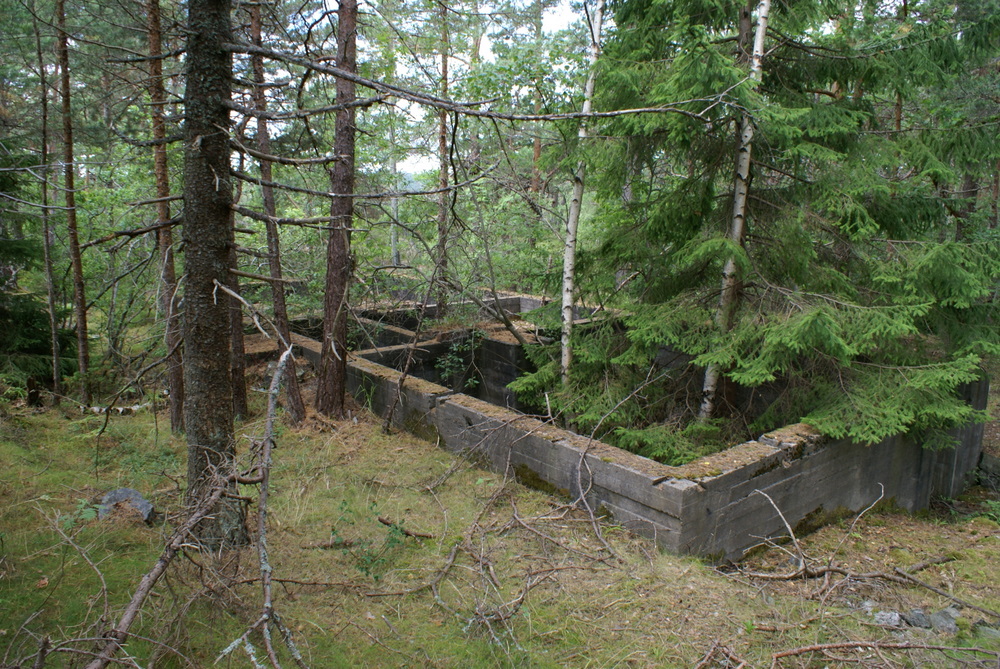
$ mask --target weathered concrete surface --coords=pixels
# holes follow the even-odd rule
[[[960,447],[932,452],[905,438],[896,437],[872,446],[824,440],[807,425],[791,426],[681,467],[670,467],[551,426],[537,420],[422,380],[409,378],[404,385],[392,423],[431,438],[439,438],[446,449],[471,457],[492,469],[513,474],[526,483],[576,500],[584,490],[589,505],[596,511],[606,511],[627,528],[650,537],[667,550],[736,561],[754,546],[788,534],[775,506],[793,527],[820,523],[839,514],[859,511],[882,497],[911,512],[926,507],[934,496],[955,496],[968,484],[978,462],[981,430],[975,426],[955,431]],[[368,360],[352,359],[350,377],[357,398],[378,413],[385,410],[398,390],[399,373]],[[968,398],[978,407],[985,406],[986,380],[969,388]]]
[[[781,514],[793,528],[804,529],[845,513],[856,513],[881,498],[911,512],[926,507],[934,496],[956,496],[972,481],[980,460],[983,425],[972,425],[952,432],[959,446],[934,452],[902,435],[871,446],[823,439],[807,425],[790,426],[681,467],[670,467],[578,435],[412,375],[400,386],[400,372],[395,370],[412,348],[415,372],[434,380],[433,357],[447,350],[448,342],[431,341],[362,351],[349,357],[348,385],[357,400],[381,416],[393,405],[392,424],[429,439],[439,439],[444,448],[473,458],[493,470],[513,474],[526,483],[575,500],[583,495],[594,512],[610,511],[616,521],[673,552],[702,555],[717,560],[737,560],[755,546],[788,535]],[[966,387],[965,398],[977,409],[985,408],[989,385],[985,379]],[[304,355],[318,364],[318,345],[295,340]]]
[[[517,398],[514,392],[507,387],[521,375],[535,371],[534,367],[528,360],[522,348],[519,344],[502,341],[488,337],[479,342],[475,349],[475,366],[480,384],[475,393],[476,397],[492,404],[517,410],[527,409]]]

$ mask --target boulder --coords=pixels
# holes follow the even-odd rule
[[[102,499],[98,509],[98,519],[104,519],[113,513],[116,508],[127,507],[138,513],[145,522],[151,522],[155,514],[155,510],[152,504],[142,496],[140,492],[131,488],[118,488],[107,493]]]

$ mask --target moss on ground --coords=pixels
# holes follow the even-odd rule
[[[276,604],[310,667],[694,667],[717,643],[752,666],[769,666],[773,652],[812,644],[858,640],[993,646],[976,632],[981,613],[964,608],[957,637],[878,627],[861,605],[872,601],[877,610],[940,609],[952,602],[930,590],[869,579],[847,581],[817,596],[822,581],[764,581],[733,570],[716,570],[695,559],[659,554],[650,543],[601,520],[599,537],[588,515],[553,497],[480,469],[406,433],[382,434],[378,420],[364,416],[334,424],[313,419],[306,428],[281,427],[275,454],[269,532]],[[109,626],[155,559],[181,511],[184,446],[148,414],[114,418],[98,440],[103,418],[4,406],[0,428],[0,620],[0,665],[29,659],[43,635],[59,640],[91,638]],[[996,492],[980,490],[920,518],[888,511],[847,519],[802,538],[803,549],[821,565],[830,559],[856,573],[908,568],[943,556],[953,558],[919,570],[921,580],[983,608],[1000,610],[1000,593],[995,566],[1000,558],[1000,527],[987,515]],[[260,615],[257,557],[250,549],[217,557],[192,552],[176,561],[143,610],[134,633],[126,648],[142,667],[206,667]],[[127,516],[97,522],[91,506],[106,490],[121,486],[137,487],[166,515],[164,524],[149,526]],[[793,570],[786,547],[756,553],[743,569],[773,573]],[[929,651],[887,652],[901,664],[944,666],[951,660]],[[860,656],[845,649],[839,657],[790,658],[787,667],[815,660],[823,666],[848,666]],[[257,417],[238,426],[244,458],[264,423]],[[252,667],[242,649],[219,666]],[[703,666],[735,666],[716,652]],[[56,654],[48,666],[71,666],[69,654]],[[262,638],[249,636],[263,662]],[[77,641],[70,647],[92,651],[91,642]],[[286,650],[278,644],[283,664],[292,665]]]

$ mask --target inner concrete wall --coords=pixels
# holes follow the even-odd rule
[[[971,483],[980,459],[983,425],[973,425],[952,431],[957,447],[931,451],[902,434],[871,446],[823,438],[806,425],[792,425],[681,467],[671,467],[555,427],[518,412],[453,390],[434,382],[432,374],[408,377],[401,385],[398,367],[411,348],[417,368],[426,368],[449,343],[430,341],[360,351],[349,356],[348,385],[355,399],[380,416],[393,406],[392,424],[425,438],[438,441],[449,451],[467,456],[496,471],[513,474],[525,483],[577,500],[583,495],[593,510],[609,512],[616,521],[673,552],[699,555],[718,560],[738,560],[752,547],[788,534],[778,510],[793,527],[814,526],[840,514],[857,512],[881,498],[911,512],[927,507],[934,496],[955,497]],[[964,388],[965,398],[977,409],[985,409],[989,386],[985,378]],[[303,337],[295,337],[301,352],[318,368],[319,344]]]

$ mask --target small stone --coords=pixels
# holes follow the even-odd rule
[[[879,611],[874,614],[875,623],[881,626],[890,627],[900,627],[902,623],[902,617],[898,612],[892,611]]]
[[[152,504],[143,497],[139,491],[129,488],[120,488],[108,492],[102,499],[98,511],[98,518],[103,519],[113,512],[114,508],[119,505],[130,506],[139,513],[144,521],[150,522],[155,512]]]
[[[861,605],[861,609],[867,614],[872,614],[877,604],[874,600],[865,600]]]
[[[930,618],[927,615],[922,609],[913,609],[902,616],[905,622],[912,627],[926,629],[930,629],[932,626]]]
[[[1000,639],[1000,630],[997,629],[984,624],[979,624],[974,627],[975,634],[979,637],[986,639]]]
[[[957,634],[959,630],[957,624],[957,620],[960,614],[956,608],[952,607],[948,607],[940,611],[930,615],[930,620],[932,628],[938,633],[953,634]]]

